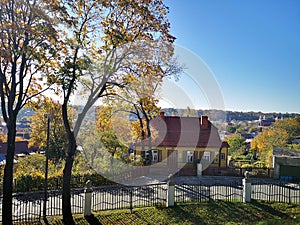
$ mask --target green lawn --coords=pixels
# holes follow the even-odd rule
[[[175,207],[171,208],[155,208],[155,207],[135,209],[132,214],[128,210],[108,211],[95,213],[93,218],[83,218],[82,215],[74,215],[76,223],[81,225],[90,224],[162,224],[248,224],[269,224],[274,225],[279,224],[281,225],[300,224],[300,204],[295,204],[269,203],[258,201],[254,201],[250,204],[246,204],[235,202],[214,201],[210,203],[188,204],[179,204]],[[63,224],[58,216],[54,218],[49,218],[49,223],[59,225]],[[41,224],[39,223],[31,223],[34,224]]]

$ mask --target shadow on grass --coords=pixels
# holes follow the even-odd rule
[[[201,217],[198,213],[195,213],[198,208],[199,210],[201,206],[198,204],[192,204],[194,203],[188,205],[193,208],[192,209],[191,211],[188,207],[185,207],[185,205],[176,205],[176,206],[172,208],[166,208],[168,209],[164,210],[165,214],[165,216],[169,218],[170,221],[172,221],[172,223],[180,224],[181,223],[189,223],[189,222],[193,224],[207,224]]]
[[[89,223],[87,224],[94,225],[102,225],[102,223],[100,223],[100,222],[93,214],[90,216],[85,217],[85,220]]]
[[[252,199],[251,204],[260,209],[263,211],[264,211],[274,216],[277,216],[283,218],[288,218],[288,215],[280,211],[279,211],[272,207],[271,206],[270,204],[267,204],[260,201],[253,200]]]
[[[107,211],[97,213],[89,217],[84,217],[81,215],[74,215],[74,220],[76,224],[83,225],[116,224],[147,224],[151,225],[162,224],[184,224],[186,225],[201,224],[270,224],[274,225],[281,224],[299,224],[300,219],[300,209],[299,205],[291,205],[276,203],[270,203],[254,200],[250,203],[232,202],[228,202],[220,200],[216,200],[208,203],[188,203],[176,204],[176,206],[171,208],[159,207],[138,208],[134,209],[133,213],[130,213],[128,209]],[[47,221],[52,225],[63,225],[62,218],[60,217],[52,217]],[[32,225],[40,224],[44,225],[44,223],[29,223]]]
[[[160,207],[152,208],[135,209],[132,215],[128,212],[105,214],[107,215],[97,215],[97,219],[104,224],[179,224],[217,224],[236,223],[255,224],[264,221],[271,221],[288,218],[288,215],[278,210],[269,204],[255,201],[251,203],[246,204],[239,202],[229,202],[217,200],[209,203],[205,203],[177,204],[175,207],[169,208]]]
[[[97,219],[103,224],[146,224],[150,225],[163,224],[207,224],[202,221],[200,217],[193,215],[193,211],[190,211],[185,208],[178,206],[172,208],[158,207],[154,207],[135,209],[132,214],[128,212],[114,213],[103,215],[97,215]]]

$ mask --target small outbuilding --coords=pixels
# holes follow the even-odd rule
[[[274,145],[273,150],[273,162],[274,174],[274,178],[286,180],[300,180],[300,152],[292,150],[285,148],[275,147]]]

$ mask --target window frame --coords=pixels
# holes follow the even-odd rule
[[[194,162],[194,158],[195,156],[194,151],[187,151],[186,154],[186,163],[193,163]]]

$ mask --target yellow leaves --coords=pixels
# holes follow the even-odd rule
[[[285,130],[278,128],[271,128],[269,129],[264,131],[254,138],[251,144],[251,149],[256,149],[261,159],[261,161],[263,161],[270,165],[271,158],[272,156],[273,146],[283,147],[286,146],[288,138],[288,134]]]
[[[126,83],[132,83],[136,81],[138,79],[132,74],[131,73],[127,74],[123,79],[123,82]]]
[[[131,131],[133,138],[134,136],[135,140],[139,140],[142,139],[142,129],[139,121],[134,121],[131,123],[132,131]],[[146,123],[147,122],[143,121],[143,130],[146,134]]]
[[[109,130],[113,129],[112,128],[111,118],[112,116],[112,108],[108,106],[99,106],[97,112],[96,124],[97,130],[101,132]]]

